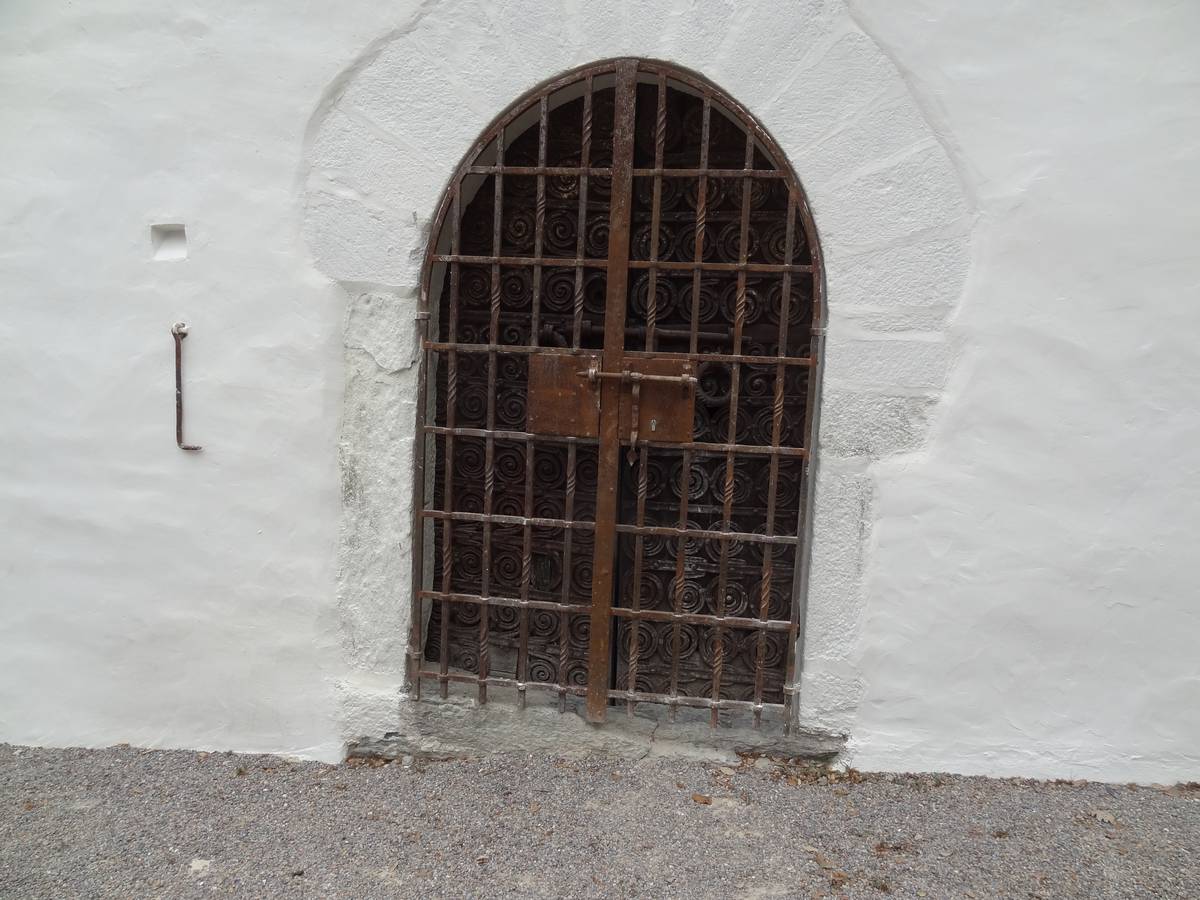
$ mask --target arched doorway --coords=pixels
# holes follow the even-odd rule
[[[823,281],[818,240],[802,189],[781,151],[749,114],[707,81],[662,62],[622,59],[577,69],[519,100],[484,132],[453,177],[438,213],[424,273],[422,303],[427,315],[416,492],[415,605],[409,672],[413,685],[467,683],[485,703],[489,686],[551,692],[561,705],[582,697],[590,720],[603,721],[608,705],[650,703],[707,709],[715,726],[724,712],[748,714],[755,725],[773,708],[790,724],[795,640],[799,634]]]

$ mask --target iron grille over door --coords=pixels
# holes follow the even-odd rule
[[[602,721],[610,704],[649,702],[708,709],[714,726],[723,710],[748,710],[756,726],[767,708],[779,708],[789,723],[805,559],[804,543],[822,283],[818,243],[802,190],[779,150],[747,113],[705,81],[662,63],[622,59],[573,72],[524,98],[484,133],[455,175],[438,215],[421,300],[430,315],[421,384],[424,449],[417,460],[416,589],[409,675],[419,693],[423,681],[474,684],[483,703],[490,684],[515,688],[522,705],[529,689],[585,698],[588,719]]]

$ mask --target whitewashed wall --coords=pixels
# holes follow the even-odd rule
[[[1199,264],[1193,244],[1200,229],[1199,10],[1163,2],[1101,11],[1092,4],[883,3],[568,3],[348,2],[296,12],[293,4],[200,2],[187,9],[114,0],[97,9],[26,2],[0,9],[0,297],[0,527],[0,740],[51,744],[133,744],[279,751],[332,759],[364,722],[384,727],[396,703],[408,583],[403,554],[411,422],[413,255],[445,178],[482,124],[535,81],[589,59],[629,52],[672,59],[703,71],[752,109],[789,152],[810,194],[830,259],[831,319],[804,711],[807,721],[849,730],[858,766],[1162,781],[1200,775],[1200,622],[1190,552],[1198,518]],[[206,448],[192,457],[174,448],[170,324],[188,321],[189,435]],[[150,224],[186,223],[188,259],[151,260]]]

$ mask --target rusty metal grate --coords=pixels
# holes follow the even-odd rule
[[[515,688],[521,705],[530,689],[585,699],[588,719],[602,722],[610,705],[652,703],[709,709],[711,723],[746,710],[757,727],[768,708],[790,723],[797,639],[801,631],[807,512],[823,285],[819,246],[805,197],[783,155],[747,112],[702,79],[660,62],[623,59],[579,69],[524,98],[486,130],[457,172],[440,207],[426,265],[421,308],[429,313],[422,370],[414,558],[417,595],[410,647],[410,677],[419,695],[423,682],[474,685],[483,703],[490,685]]]

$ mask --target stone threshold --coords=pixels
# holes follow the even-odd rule
[[[632,717],[623,707],[610,707],[607,723],[597,726],[584,721],[582,704],[569,702],[565,712],[559,712],[556,701],[539,703],[530,697],[524,710],[518,708],[514,697],[492,688],[487,705],[480,705],[474,697],[451,693],[450,697],[400,701],[398,728],[381,736],[363,736],[348,743],[347,758],[475,757],[501,753],[549,753],[567,757],[603,753],[629,758],[659,756],[730,762],[740,752],[830,763],[846,747],[845,735],[794,728],[786,735],[780,721],[764,721],[759,729],[745,725],[709,727],[708,710],[680,709],[673,723],[665,706],[641,703]]]

